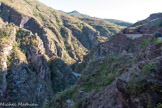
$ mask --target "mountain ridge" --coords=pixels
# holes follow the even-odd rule
[[[105,108],[103,107],[110,108],[117,108],[119,107],[124,108],[128,108],[132,107],[136,108],[141,107],[157,107],[157,108],[161,107],[161,100],[162,100],[160,91],[158,91],[162,88],[161,81],[161,77],[162,77],[161,73],[162,67],[161,68],[162,60],[162,29],[161,25],[158,25],[162,19],[159,15],[154,14],[154,16],[151,22],[151,26],[146,26],[150,24],[150,20],[142,20],[142,26],[140,21],[130,27],[123,30],[119,33],[113,36],[107,41],[98,45],[95,49],[91,50],[91,52],[86,56],[84,58],[83,62],[75,68],[75,72],[81,72],[82,76],[75,85],[57,95],[55,100],[51,102],[50,106],[54,106],[64,108],[68,107],[69,108],[75,107],[88,108],[99,108],[97,107]],[[150,19],[150,17],[147,18]]]
[[[102,18],[92,17],[88,15],[84,14],[81,13],[75,10],[70,12],[65,12],[60,10],[61,12],[71,15],[79,17],[87,18],[91,18],[98,19],[105,20],[111,23],[113,23],[120,26],[124,26],[127,27],[132,25],[132,23],[120,20],[114,19],[108,19]]]
[[[0,54],[0,102],[20,102],[37,103],[39,107],[44,107],[54,98],[54,94],[65,89],[69,87],[75,83],[77,79],[77,73],[73,72],[70,66],[77,63],[82,62],[83,58],[93,47],[97,46],[101,41],[97,38],[101,37],[100,32],[88,24],[75,17],[70,16],[48,7],[41,3],[36,0],[12,0],[8,1],[4,0],[0,0],[0,49],[1,47]],[[122,29],[117,27],[120,30],[115,30],[112,32],[117,32]]]
[[[8,1],[4,0],[0,0],[0,80],[0,102],[10,103],[35,103],[40,108],[74,108],[123,107],[161,107],[162,101],[161,89],[162,52],[162,28],[161,24],[162,18],[160,13],[152,15],[146,19],[136,23],[127,28],[109,22],[104,20],[91,18],[81,18],[63,13],[48,7],[36,0],[12,0]]]

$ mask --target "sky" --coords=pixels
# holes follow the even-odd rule
[[[80,12],[81,13],[89,15],[93,17],[103,18],[112,19],[116,19],[126,21],[133,23],[138,22],[136,21],[142,20],[148,17],[150,14],[155,13],[162,12],[162,0],[37,0],[55,9],[60,10],[67,12],[69,12],[75,10]]]

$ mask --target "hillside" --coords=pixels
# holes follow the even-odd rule
[[[154,13],[156,14],[151,14],[149,17],[144,20],[142,20],[136,23],[124,30],[123,29],[124,33],[128,33],[128,34],[133,32],[134,33],[138,33],[136,34],[143,33],[152,34],[154,31],[155,30],[158,28],[161,28],[162,26],[162,22],[161,17],[162,19],[162,13]]]
[[[106,20],[117,25],[128,27],[132,25],[133,24],[125,21],[124,21],[113,19],[104,19]]]
[[[92,17],[78,12],[79,11],[74,11],[70,12],[63,12],[72,16],[73,16],[77,17],[81,20],[87,23],[97,30],[98,31],[99,31],[101,36],[105,37],[109,37],[117,33],[122,29],[124,29],[124,28],[129,26],[133,24],[126,22],[118,20],[108,19],[104,19]]]
[[[100,43],[105,41],[108,37],[104,38],[100,33],[100,32],[90,25],[76,17],[71,16],[50,8],[36,0],[0,0],[0,102],[12,102],[35,103],[39,106],[36,107],[46,107],[44,106],[54,99],[54,94],[68,88],[76,82],[77,78],[80,74],[74,72],[71,68],[71,66],[83,61],[83,57],[88,54],[89,51]],[[113,32],[118,32],[118,30]]]
[[[120,108],[129,108],[133,106],[136,108],[147,107],[151,108],[155,107],[160,108],[162,105],[162,96],[161,92],[162,86],[162,37],[162,29],[161,25],[162,17],[162,13],[156,13],[151,15],[146,19],[136,23],[127,28],[110,22],[103,19],[84,17],[79,17],[74,15],[70,15],[53,9],[35,0],[0,0],[0,103],[1,103],[0,107],[9,107],[14,108],[25,107],[19,103],[30,104],[26,107],[47,108]],[[5,106],[3,103],[14,103],[13,106]],[[81,14],[75,11],[73,13]]]
[[[125,28],[126,27],[115,25],[117,24],[111,23],[109,22],[101,19],[95,18],[81,18],[79,19],[89,24],[90,25],[98,31],[99,31],[100,35],[106,37],[110,37],[115,34],[119,32],[121,30]]]
[[[48,105],[62,108],[133,108],[161,108],[162,104],[162,96],[161,92],[162,88],[162,53],[162,30],[161,26],[159,26],[162,20],[160,13],[156,13],[158,14],[153,14],[145,20],[142,21],[143,25],[139,22],[117,34],[112,37],[106,42],[99,45],[95,48],[84,58],[83,62],[76,67],[75,71],[81,73],[82,75],[75,85],[68,89],[67,89],[56,96],[55,100]],[[153,24],[150,26],[144,26],[149,24]],[[147,29],[147,31],[143,31],[143,28]]]
[[[105,19],[104,20],[109,22],[115,24],[119,26],[122,26],[127,27],[132,25],[133,24],[125,21],[124,21],[113,19]],[[64,12],[64,13],[75,16],[83,18],[93,18],[91,19],[95,18],[85,14],[83,14],[77,11],[74,11],[70,12]],[[98,20],[102,20],[104,19],[97,18]],[[61,12],[63,12],[62,10]]]

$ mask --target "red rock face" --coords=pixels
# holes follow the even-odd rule
[[[140,29],[140,33],[145,34],[153,34],[157,32],[161,32],[162,34],[162,28],[147,28],[143,27]]]
[[[140,46],[143,40],[145,40],[149,38],[155,38],[148,35],[144,35],[141,37],[134,40],[130,40],[126,41],[126,39],[127,39],[125,35],[115,35],[112,40],[108,40],[112,42],[108,42],[101,45],[100,50],[100,54],[103,54],[103,51],[108,51],[104,53],[108,55],[112,53],[118,54],[120,55],[121,53],[120,48],[121,49],[125,49],[127,45],[130,46],[129,42],[133,41],[133,43],[136,47],[134,51],[135,53],[141,55],[138,57],[142,58],[139,61],[135,60],[133,64],[126,67],[129,68],[123,71],[126,74],[121,75],[119,79],[120,80],[115,81],[109,85],[101,89],[91,97],[91,101],[90,102],[86,107],[91,108],[100,108],[98,107],[105,108],[130,108],[147,107],[149,100],[151,98],[150,102],[154,103],[158,103],[161,102],[161,93],[152,89],[154,84],[158,83],[156,82],[161,82],[161,72],[162,67],[160,66],[162,62],[162,50],[162,44],[158,45],[156,45],[153,43],[149,45],[145,48],[141,50]],[[157,67],[153,70],[152,71],[154,75],[149,75],[152,77],[148,78],[144,78],[144,80],[140,80],[138,83],[143,85],[147,89],[142,95],[136,96],[131,90],[130,92],[129,85],[127,79],[132,79],[137,77],[138,71],[141,73],[143,71],[141,67],[141,65],[145,65],[149,63],[156,63]],[[129,69],[134,69],[132,73],[131,72],[132,70],[130,72]],[[116,48],[120,49],[118,51],[117,52]],[[119,45],[118,47],[116,44],[117,42]],[[137,62],[139,63],[134,63]]]
[[[150,32],[149,28],[146,28],[144,27],[140,29],[140,33],[145,34],[145,33],[150,34]]]
[[[128,28],[124,30],[120,33],[129,34],[152,34],[156,32],[161,32],[162,34],[162,28],[153,28],[141,27],[137,27],[139,28],[131,29]]]
[[[125,34],[132,34],[133,32],[133,30],[131,29],[127,29],[125,32]]]
[[[107,42],[100,45],[98,51],[99,51],[99,55],[115,54],[119,54],[120,53],[124,51],[122,50],[127,50],[128,49],[129,41],[131,40],[124,35],[122,34],[118,34],[113,37]]]
[[[132,25],[132,26],[127,28],[121,31],[125,34],[152,34],[156,32],[161,32],[162,30],[162,25],[161,27],[162,21],[162,15],[161,13],[158,13],[150,15],[147,19],[140,21]]]

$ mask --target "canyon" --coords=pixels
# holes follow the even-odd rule
[[[144,108],[160,108],[162,105],[162,36],[162,13],[155,13],[150,15],[149,17],[134,24],[111,19],[101,19],[88,16],[75,11],[67,13],[53,9],[35,0],[0,0],[0,102],[4,102],[19,103],[19,102],[32,104],[33,103],[38,104],[37,108]]]

